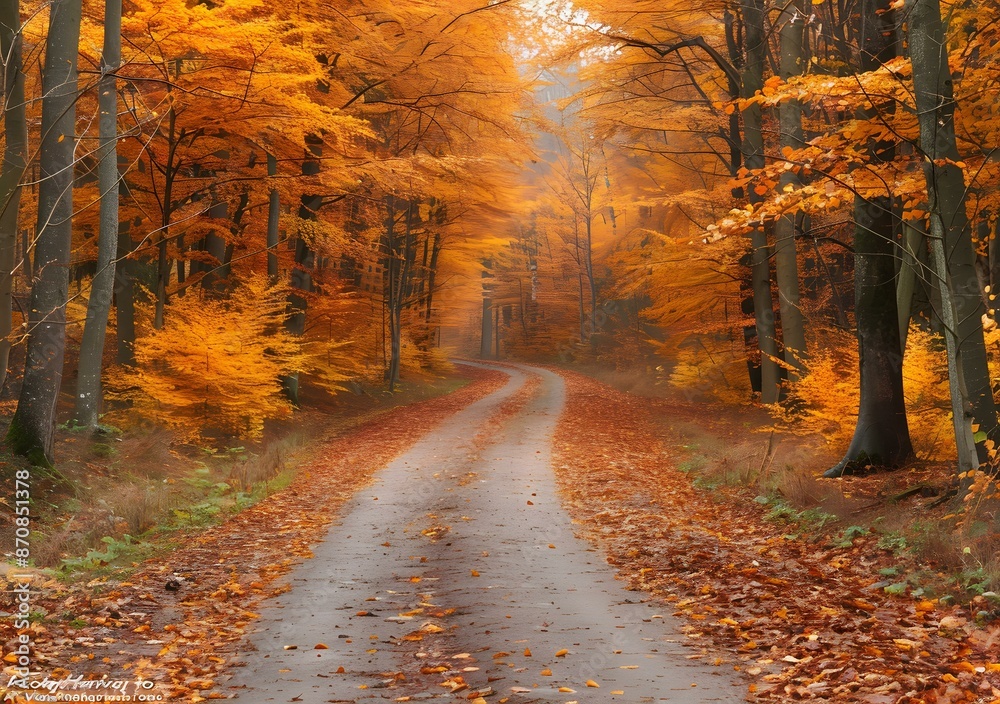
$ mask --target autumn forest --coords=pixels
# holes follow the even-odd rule
[[[350,0],[0,0],[3,101],[0,178],[0,505],[2,701],[87,691],[91,701],[367,701],[579,702],[702,701],[1000,702],[1000,456],[1000,315],[1000,5],[980,0]]]

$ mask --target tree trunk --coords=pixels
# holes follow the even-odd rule
[[[115,280],[114,297],[116,308],[117,363],[134,366],[135,324],[134,289],[135,262],[129,258],[134,248],[134,244],[132,240],[130,222],[120,223],[116,256],[118,262]]]
[[[98,173],[99,191],[101,195],[97,269],[93,279],[80,351],[76,400],[75,419],[78,424],[90,428],[97,427],[101,401],[101,376],[104,346],[115,278],[117,241],[119,234],[119,173],[117,163],[117,82],[114,74],[121,62],[121,0],[105,0],[104,41],[101,67],[102,75],[98,88],[99,96],[99,135],[100,139]]]
[[[427,276],[427,287],[425,303],[425,320],[428,325],[431,324],[433,311],[433,298],[435,290],[437,269],[441,246],[439,233],[435,233],[431,247],[430,261]]]
[[[480,359],[489,359],[492,348],[492,336],[493,328],[491,315],[492,309],[492,302],[491,297],[492,289],[491,285],[487,280],[491,275],[490,270],[493,264],[489,261],[483,261],[484,268],[482,273],[483,283],[483,295],[481,329]]]
[[[5,149],[0,181],[0,387],[4,384],[7,375],[12,327],[12,297],[21,195],[21,181],[27,166],[27,131],[24,78],[22,63],[22,38],[18,0],[11,0],[0,3],[0,47],[4,64],[3,87],[5,134]]]
[[[42,81],[42,109],[36,262],[37,276],[31,291],[25,371],[17,407],[6,437],[13,451],[26,457],[36,465],[52,465],[56,413],[65,347],[65,309],[68,291],[73,205],[72,200],[75,139],[75,105],[77,93],[77,61],[81,19],[81,0],[53,0],[50,4],[50,22]]]
[[[402,238],[397,237],[395,220],[397,209],[396,196],[386,196],[387,216],[385,222],[385,231],[386,269],[388,273],[386,303],[389,315],[390,355],[387,377],[390,392],[395,391],[400,379],[402,324],[401,318],[408,291],[411,265],[414,255],[412,221],[415,204],[411,201],[407,202],[405,233]]]
[[[295,257],[290,279],[292,291],[288,297],[290,312],[285,324],[287,330],[292,334],[298,336],[304,335],[305,330],[307,303],[305,294],[312,290],[312,279],[311,272],[315,255],[305,240],[301,236],[296,238]],[[321,203],[321,198],[316,196],[303,195],[299,213],[300,219],[315,220]],[[299,377],[297,373],[283,378],[283,385],[286,395],[293,404],[299,405]]]
[[[956,143],[954,122],[955,102],[938,0],[910,0],[906,3],[909,46],[912,64],[916,107],[920,128],[920,146],[923,152],[932,237],[943,237],[942,249],[943,261],[935,263],[943,295],[947,287],[954,306],[954,326],[950,331],[957,345],[954,351],[949,350],[949,367],[953,369],[951,390],[957,443],[959,450],[959,473],[978,465],[988,457],[983,442],[977,443],[977,457],[963,457],[972,436],[972,423],[977,424],[981,440],[997,438],[997,421],[982,330],[982,317],[985,311],[977,282],[972,236],[966,213],[966,189],[963,170],[954,163],[961,160]],[[943,300],[943,310],[948,314],[951,307]]]
[[[164,171],[164,186],[162,200],[161,224],[157,249],[157,268],[154,313],[154,329],[163,328],[171,264],[168,258],[167,246],[173,209],[173,181],[177,174],[175,160],[179,139],[177,132],[176,112],[171,102],[167,118],[168,130],[167,134],[168,148],[167,161]],[[185,136],[183,128],[179,137]],[[167,89],[170,94],[169,83]]]
[[[215,260],[215,264],[209,264],[200,285],[211,294],[219,296],[225,293],[228,284],[226,259],[227,251],[227,241],[213,228],[206,233],[204,249],[206,253]],[[227,219],[229,215],[228,202],[217,200],[217,196],[213,194],[213,202],[209,208],[207,216],[214,219]]]
[[[842,460],[823,475],[827,477],[836,477],[873,468],[898,466],[912,455],[903,393],[901,348],[894,276],[895,243],[893,237],[893,216],[889,197],[867,200],[858,197],[855,201],[855,311],[859,349],[860,393],[859,414],[853,438]]]
[[[896,467],[912,455],[903,391],[902,370],[903,359],[896,294],[895,269],[895,217],[890,193],[866,199],[856,195],[854,203],[855,235],[855,311],[859,347],[860,395],[858,420],[852,440],[843,459],[825,473],[825,477],[837,477],[873,468]],[[886,0],[866,0],[859,13],[860,71],[873,71],[896,56],[896,42],[892,28],[894,19]],[[872,142],[867,145],[869,159],[874,163],[891,161],[895,155],[894,144],[887,142]],[[859,110],[857,117],[862,120],[871,118],[878,106],[868,110]]]
[[[312,291],[313,285],[311,271],[314,265],[315,255],[307,242],[300,236],[296,238],[294,263],[290,275],[291,292],[288,297],[289,315],[285,323],[286,330],[296,336],[304,336],[306,320],[307,301],[305,294]],[[318,158],[322,156],[322,140],[314,135],[306,135],[307,158],[302,163],[301,172],[303,176],[314,176],[320,172],[320,163]],[[323,196],[302,194],[298,216],[302,220],[317,221]],[[299,405],[299,374],[295,373],[283,378],[282,383],[286,395],[293,404]]]
[[[586,232],[584,258],[585,270],[588,279],[590,299],[590,330],[589,332],[591,336],[598,332],[597,315],[597,303],[598,295],[597,286],[594,273],[593,259],[592,224],[593,218],[588,211],[588,217],[585,232]]]
[[[921,277],[921,269],[923,265],[920,254],[926,247],[924,240],[924,234],[919,228],[905,222],[903,222],[903,237],[900,268],[897,277],[896,295],[898,314],[898,323],[901,353],[905,351],[909,325],[912,315],[914,298],[916,291],[917,280]]]
[[[751,271],[756,329],[761,356],[761,401],[767,405],[779,401],[780,378],[769,260],[769,251],[766,232],[759,226],[751,232]],[[766,41],[764,30],[763,0],[743,0],[742,7],[745,28],[746,61],[742,75],[742,97],[749,98],[763,87],[763,70]],[[742,111],[744,127],[743,154],[744,165],[751,171],[764,168],[764,151],[761,108],[758,104],[752,104]],[[748,195],[751,203],[758,203],[762,198],[751,189]]]
[[[788,379],[794,382],[805,369],[806,346],[803,315],[800,306],[800,296],[795,234],[797,217],[795,213],[781,216],[775,224],[775,242],[774,255],[785,362],[793,368],[788,370]],[[780,47],[780,75],[786,80],[803,72],[804,65],[803,46],[804,29],[806,17],[801,10],[802,0],[795,0],[784,7],[781,14]],[[780,142],[782,149],[798,149],[804,146],[801,106],[797,100],[781,102],[779,110],[780,120]],[[779,188],[800,185],[800,179],[792,170],[785,170],[779,180]]]
[[[271,188],[269,196],[267,231],[267,267],[269,279],[272,285],[277,283],[279,274],[277,249],[279,240],[280,195],[277,188]],[[269,178],[277,175],[277,161],[274,155],[267,153],[267,171]]]

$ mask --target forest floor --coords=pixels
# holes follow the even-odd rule
[[[985,567],[954,561],[950,534],[913,526],[912,514],[920,510],[928,527],[947,506],[922,495],[946,488],[946,468],[926,467],[864,478],[814,479],[835,458],[820,442],[769,435],[763,415],[726,413],[693,402],[623,393],[584,375],[563,371],[565,410],[559,417],[550,405],[553,374],[543,370],[513,390],[499,371],[474,370],[472,383],[451,394],[388,410],[310,443],[311,456],[283,487],[217,525],[185,532],[183,548],[153,554],[124,573],[95,570],[84,579],[57,579],[42,571],[32,583],[33,667],[52,678],[80,675],[156,682],[156,692],[188,702],[243,693],[247,701],[331,701],[312,696],[336,688],[343,700],[435,698],[484,701],[639,702],[666,677],[685,679],[687,702],[808,699],[901,704],[1000,701],[1000,633]],[[643,661],[620,666],[588,648],[609,649],[603,638],[548,628],[557,615],[582,634],[581,617],[612,625],[616,608],[632,603],[651,612],[625,615],[627,646],[610,649],[643,652]],[[344,601],[329,614],[356,630],[316,632],[316,611],[294,601],[318,587]],[[604,553],[623,581],[607,583],[603,563],[589,564],[583,539]],[[9,654],[15,637],[11,619],[0,620],[0,640]],[[403,526],[378,518],[383,511],[402,508],[411,521]],[[407,473],[436,463],[449,469],[430,478]],[[488,479],[503,487],[484,501],[476,485]],[[293,614],[313,629],[299,633],[281,624]],[[309,658],[313,682],[301,687],[298,671]],[[567,610],[544,618],[546,597]],[[476,404],[490,404],[473,418],[461,415]],[[506,535],[503,516],[524,527]],[[550,447],[531,432],[549,427]],[[591,665],[560,670],[568,657]],[[405,463],[412,452],[424,453],[419,463]],[[457,538],[467,541],[461,552],[450,549]],[[266,698],[247,693],[260,686]],[[354,538],[360,525],[371,534]],[[0,588],[11,594],[9,575]]]
[[[886,474],[830,480],[816,478],[838,458],[819,441],[761,433],[770,425],[763,413],[736,413],[674,398],[648,398],[615,390],[589,377],[567,371],[568,407],[557,432],[555,466],[569,509],[631,587],[667,600],[686,621],[685,634],[696,643],[707,640],[738,654],[737,668],[748,677],[747,694],[752,699],[783,701],[805,699],[893,704],[1000,701],[1000,611],[995,597],[980,595],[997,580],[983,565],[961,565],[954,535],[931,527],[951,509],[946,503],[932,509],[923,493],[944,493],[950,481],[949,468],[923,466]],[[923,534],[925,544],[906,549]]]

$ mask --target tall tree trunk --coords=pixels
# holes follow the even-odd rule
[[[80,351],[75,409],[75,419],[78,424],[90,428],[97,427],[101,401],[101,378],[103,355],[108,321],[114,286],[116,264],[115,259],[119,233],[119,173],[117,163],[117,81],[114,74],[121,62],[121,0],[105,0],[104,43],[101,64],[102,76],[98,87],[99,97],[99,148],[98,183],[101,196],[99,216],[100,222],[98,245],[97,271],[93,279]]]
[[[167,135],[168,145],[167,162],[165,166],[161,224],[157,249],[157,268],[154,313],[154,329],[161,329],[164,323],[165,307],[167,300],[167,289],[169,285],[171,262],[169,261],[167,248],[174,205],[173,200],[173,181],[177,174],[177,168],[175,162],[179,139],[184,136],[183,128],[178,138],[176,112],[172,103],[168,110],[168,131]],[[171,87],[168,83],[168,94]]]
[[[761,401],[767,405],[779,401],[780,379],[774,310],[770,276],[769,249],[765,230],[759,226],[751,232],[751,271],[755,319],[758,343],[761,353]],[[745,28],[746,61],[742,75],[741,97],[750,98],[763,87],[763,70],[766,45],[764,22],[763,0],[743,0],[741,4]],[[761,107],[755,103],[742,110],[744,127],[743,162],[750,171],[764,168],[764,151]],[[751,203],[758,203],[762,198],[751,189],[748,195]]]
[[[926,251],[926,244],[924,240],[924,233],[917,227],[904,221],[900,269],[897,275],[896,295],[898,314],[898,323],[901,353],[905,351],[906,341],[908,333],[909,324],[912,317],[914,296],[916,292],[916,285],[926,258],[921,259],[921,252]]]
[[[949,293],[954,309],[954,325],[945,337],[954,337],[954,351],[949,345],[949,360],[952,400],[960,473],[977,466],[987,458],[983,442],[977,443],[977,454],[967,457],[974,422],[984,438],[997,439],[997,421],[982,330],[982,317],[985,311],[977,282],[971,231],[966,213],[966,189],[963,170],[954,163],[961,160],[955,137],[954,114],[956,107],[938,0],[910,0],[906,3],[909,46],[912,64],[916,107],[920,128],[920,146],[924,154],[924,169],[927,186],[932,238],[942,237],[941,260],[934,259],[943,294]],[[943,299],[942,308],[949,315],[951,307]],[[932,241],[933,255],[938,243]]]
[[[598,292],[597,285],[594,273],[593,258],[592,225],[593,219],[588,207],[588,216],[585,229],[586,235],[585,239],[584,260],[585,270],[588,280],[589,285],[590,307],[590,335],[592,336],[598,332],[597,317],[597,306]]]
[[[386,199],[385,239],[386,261],[385,267],[388,273],[386,303],[388,308],[390,343],[390,356],[387,377],[390,392],[395,391],[400,379],[402,331],[402,311],[408,297],[411,264],[415,255],[413,243],[413,213],[416,204],[412,201],[406,201],[405,230],[402,237],[397,236],[396,227],[397,200],[395,196],[388,195]]]
[[[227,246],[227,241],[213,228],[206,233],[204,249],[206,253],[215,260],[214,264],[209,264],[200,285],[211,294],[220,295],[224,294],[227,286],[227,266],[226,262]],[[213,202],[206,213],[208,217],[219,220],[227,219],[229,215],[228,203],[224,200],[218,200],[217,195],[213,193]]]
[[[26,119],[24,77],[22,62],[22,38],[18,0],[10,0],[0,3],[0,48],[3,64],[3,107],[5,126],[5,148],[3,165],[0,171],[0,387],[6,381],[12,326],[12,297],[21,195],[21,181],[27,166],[27,124]]]
[[[483,294],[481,327],[480,354],[480,359],[489,359],[492,348],[492,339],[493,329],[491,313],[492,311],[492,285],[487,281],[491,276],[490,270],[493,264],[488,260],[483,262],[484,268],[481,275],[483,280],[482,284]]]
[[[81,0],[53,0],[50,4],[50,22],[42,81],[42,112],[36,260],[37,277],[31,290],[25,371],[17,407],[8,431],[7,439],[13,451],[26,457],[36,465],[52,465],[56,414],[65,348],[65,309],[68,291],[73,205],[72,201],[75,140],[75,104],[77,92],[77,63],[81,18]]]
[[[585,342],[587,338],[586,331],[586,322],[585,299],[583,278],[584,278],[579,230],[579,218],[578,214],[574,213],[574,244],[576,253],[575,260],[577,265],[578,281],[578,306],[580,343]]]
[[[843,459],[825,473],[825,477],[837,477],[873,468],[896,467],[912,455],[903,393],[901,348],[894,276],[895,243],[892,237],[894,220],[889,198],[874,198],[868,201],[859,197],[855,202],[855,311],[859,349],[860,392],[859,413],[853,437]]]
[[[267,230],[267,267],[269,279],[272,285],[277,283],[279,274],[277,249],[279,240],[280,195],[277,188],[272,187],[269,194],[269,200]],[[269,177],[277,176],[277,161],[275,156],[267,153],[267,172]]]
[[[312,272],[316,255],[301,235],[296,238],[294,262],[290,277],[291,292],[288,297],[289,315],[285,323],[286,330],[297,337],[305,334],[307,302],[305,295],[313,290]],[[306,135],[307,158],[302,163],[301,172],[303,176],[314,176],[320,173],[320,163],[319,159],[322,155],[322,139],[313,135]],[[301,220],[316,221],[322,204],[322,196],[302,194],[298,216]],[[283,387],[286,395],[293,404],[299,405],[299,374],[295,373],[282,378]]]
[[[117,349],[116,361],[120,364],[135,366],[134,348],[135,342],[135,332],[134,279],[136,262],[129,258],[134,249],[134,244],[131,238],[131,223],[125,222],[119,225],[116,257],[118,262],[115,280],[114,297],[116,309],[116,327]],[[122,182],[122,190],[127,190],[126,184]]]
[[[853,438],[843,459],[825,473],[825,477],[836,477],[872,468],[896,467],[912,455],[903,393],[901,344],[895,280],[895,222],[891,194],[866,198],[857,195],[854,202],[855,237],[855,311],[859,349],[860,393],[859,414]],[[860,70],[867,72],[877,69],[896,55],[896,42],[892,28],[895,18],[888,8],[888,0],[866,0],[859,10]],[[893,143],[868,143],[868,155],[872,163],[891,161],[895,155]],[[858,110],[858,119],[868,119],[874,116],[877,106],[869,110]]]
[[[433,237],[430,259],[427,275],[427,287],[425,303],[425,320],[428,325],[431,324],[433,311],[433,298],[435,289],[438,261],[441,249],[440,234],[436,232]]]
[[[305,295],[312,290],[312,271],[315,255],[306,241],[300,236],[296,238],[294,263],[290,278],[292,290],[288,297],[290,312],[285,324],[286,329],[293,335],[302,336],[305,332],[307,301]],[[299,213],[300,219],[315,220],[321,203],[321,198],[317,196],[303,195]],[[299,405],[299,375],[296,373],[283,378],[283,387],[286,395],[292,403]]]
[[[800,294],[795,237],[797,214],[782,215],[775,224],[775,245],[774,254],[785,362],[793,368],[788,370],[788,379],[794,382],[805,369],[806,346],[803,315],[800,306]],[[802,0],[794,0],[785,6],[781,14],[780,47],[780,73],[783,80],[802,74],[805,62],[803,51],[804,28],[806,17],[802,11]],[[801,104],[796,100],[781,102],[779,110],[780,120],[780,142],[783,149],[798,149],[804,146]],[[779,180],[779,188],[801,184],[798,177],[792,170],[785,170]]]

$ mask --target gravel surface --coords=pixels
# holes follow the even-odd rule
[[[561,377],[542,369],[502,367],[511,376],[508,385],[456,413],[380,472],[375,482],[350,500],[313,555],[288,575],[289,591],[264,605],[262,616],[238,658],[242,663],[224,689],[245,702],[477,701],[542,702],[741,702],[739,682],[731,671],[690,656],[670,607],[643,602],[641,593],[627,591],[595,548],[577,537],[557,494],[551,466],[551,435],[565,403]]]

